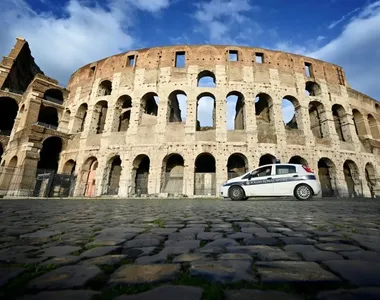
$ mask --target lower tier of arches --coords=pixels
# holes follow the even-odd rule
[[[217,151],[209,147],[202,147],[189,151],[184,148],[160,150],[156,148],[145,147],[140,149],[134,148],[128,151],[102,151],[89,151],[74,154],[80,159],[75,160],[73,153],[62,153],[59,171],[68,174],[77,174],[76,182],[73,195],[79,197],[95,197],[110,196],[118,198],[148,195],[175,196],[219,196],[219,186],[228,179],[241,175],[259,166],[279,161],[283,163],[288,162],[308,165],[316,174],[322,186],[322,193],[317,197],[380,197],[380,179],[377,172],[378,165],[373,154],[366,157],[360,154],[330,152],[325,154],[321,150],[290,153],[283,153],[276,151],[241,150],[236,147]]]

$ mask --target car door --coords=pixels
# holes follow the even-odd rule
[[[256,169],[252,171],[251,175],[244,183],[244,187],[247,196],[271,196],[273,193],[272,175],[273,171],[273,167],[271,164],[270,166],[266,166]]]
[[[273,175],[273,179],[274,195],[279,196],[289,196],[293,195],[293,192],[296,185],[299,181],[299,173],[298,175],[296,166],[292,165],[276,165],[275,168],[275,174]]]

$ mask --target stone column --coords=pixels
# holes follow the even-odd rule
[[[122,171],[121,172],[120,178],[119,185],[118,197],[128,197],[130,193],[130,186],[131,168],[131,164],[132,164],[129,153],[124,151],[123,155],[120,155]]]

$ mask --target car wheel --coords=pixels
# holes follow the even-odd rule
[[[309,185],[303,184],[301,184],[296,187],[294,191],[294,196],[299,200],[308,200],[313,196],[313,192]]]
[[[229,190],[229,197],[234,201],[238,201],[245,200],[245,193],[243,189],[241,187],[237,186],[232,186]]]

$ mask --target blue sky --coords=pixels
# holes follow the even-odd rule
[[[286,51],[310,56],[341,65],[345,70],[352,87],[375,98],[380,100],[380,86],[379,82],[380,66],[380,0],[323,0],[317,1],[293,0],[100,0],[0,0],[0,55],[7,55],[14,44],[16,36],[21,36],[28,40],[37,63],[47,75],[59,80],[62,85],[66,85],[70,74],[83,65],[95,60],[132,49],[175,44],[235,44],[261,47]]]

